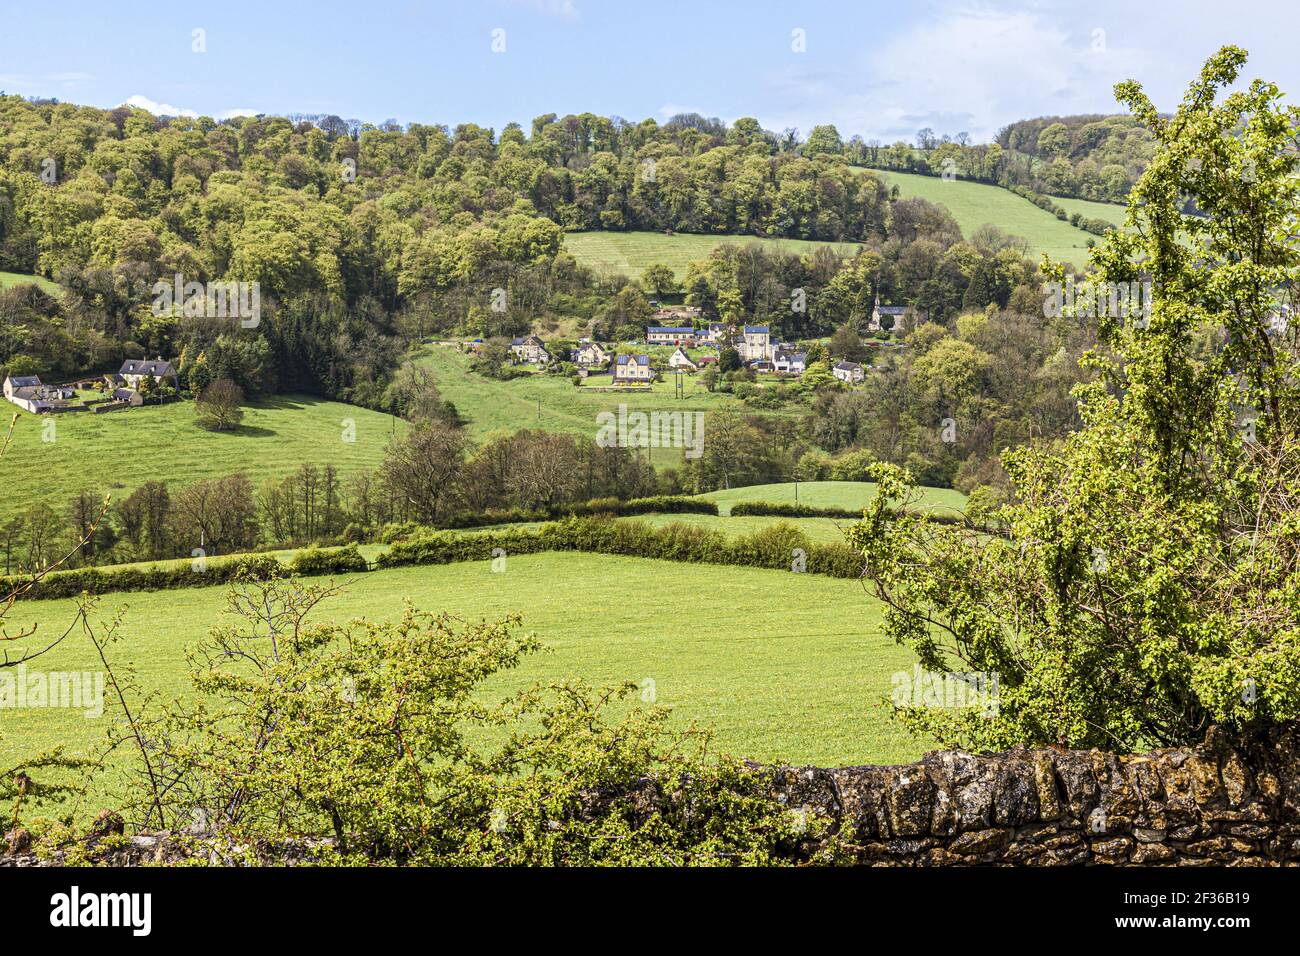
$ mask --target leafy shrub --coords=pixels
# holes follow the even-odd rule
[[[1156,156],[1132,192],[1129,207],[1139,229],[1110,231],[1090,256],[1099,282],[1151,281],[1151,322],[1100,320],[1098,347],[1081,363],[1094,377],[1074,390],[1081,425],[1062,442],[1015,448],[1001,457],[1010,481],[1004,537],[972,534],[890,515],[885,508],[909,495],[912,476],[892,466],[878,466],[879,495],[850,535],[865,553],[875,594],[889,606],[885,634],[916,652],[927,671],[977,671],[1000,676],[996,712],[903,706],[896,712],[910,729],[949,746],[991,750],[1047,744],[1127,750],[1200,743],[1211,726],[1254,739],[1300,721],[1300,438],[1300,367],[1293,336],[1276,328],[1280,304],[1300,280],[1300,254],[1291,238],[1298,191],[1289,150],[1296,116],[1274,85],[1260,81],[1233,91],[1247,54],[1228,46],[1208,61],[1171,118],[1162,114],[1136,83],[1121,83],[1116,91],[1156,140]],[[1065,266],[1046,264],[1044,278],[1063,283]]]
[[[303,575],[316,575],[365,572],[368,568],[368,563],[354,544],[338,548],[309,548],[298,551],[292,558],[290,565],[294,572]]]
[[[381,529],[378,535],[379,542],[386,544],[393,544],[421,531],[424,527],[417,523],[408,521],[401,523],[387,523]]]

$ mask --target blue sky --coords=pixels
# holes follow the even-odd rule
[[[691,110],[730,121],[749,114],[775,130],[834,122],[844,136],[909,140],[921,126],[986,139],[1011,120],[1046,114],[1113,111],[1112,85],[1121,78],[1139,78],[1163,108],[1171,108],[1204,58],[1224,42],[1238,43],[1252,52],[1248,69],[1300,97],[1300,59],[1294,52],[1295,1],[1088,2],[912,2],[732,2],[728,0],[481,0],[477,2],[344,2],[96,3],[67,0],[56,5],[0,0],[0,90],[107,107],[130,101],[160,111],[226,116],[241,113],[331,113],[369,121],[472,122],[497,128],[544,113],[591,112],[637,120]],[[202,30],[207,52],[193,52],[195,30]]]

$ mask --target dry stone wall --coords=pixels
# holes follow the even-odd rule
[[[1045,866],[1102,865],[1264,866],[1300,863],[1300,728],[1290,728],[1245,743],[1212,729],[1200,746],[1122,756],[1093,750],[1019,749],[988,756],[937,750],[913,765],[778,769],[773,781],[777,797],[788,808],[811,822],[809,838],[788,850],[794,859],[840,859],[856,864],[910,866],[1013,865]],[[90,844],[116,836],[95,859],[114,866],[165,863],[196,856],[220,865],[284,864],[305,859],[311,845],[214,849],[203,833],[122,835],[121,822],[110,815],[97,822]],[[40,860],[10,832],[0,846],[0,866],[59,865],[64,854]]]
[[[1020,749],[985,757],[950,750],[930,753],[919,763],[895,767],[786,768],[777,777],[778,796],[787,806],[832,818],[834,834],[854,862],[876,865],[934,866],[982,864],[1025,865],[1276,865],[1300,861],[1300,729],[1291,729],[1248,743],[1234,741],[1215,729],[1201,746],[1122,756],[1097,751]]]

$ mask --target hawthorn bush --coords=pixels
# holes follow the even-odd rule
[[[1194,743],[1216,722],[1245,734],[1300,718],[1300,384],[1293,313],[1300,260],[1295,140],[1300,110],[1282,105],[1277,86],[1260,81],[1225,95],[1246,61],[1245,51],[1229,46],[1210,59],[1173,116],[1161,115],[1135,82],[1119,84],[1116,94],[1155,135],[1158,152],[1130,196],[1127,232],[1112,231],[1092,254],[1095,281],[1150,281],[1154,296],[1149,315],[1107,315],[1100,319],[1101,347],[1083,360],[1096,377],[1075,390],[1083,426],[1057,447],[1023,447],[1003,454],[1016,499],[996,513],[1009,534],[994,538],[891,510],[910,495],[910,476],[894,466],[876,466],[881,491],[851,535],[886,610],[887,633],[917,651],[924,666],[938,671],[995,671],[1000,679],[999,713],[912,708],[895,711],[908,726],[948,744],[985,750],[1040,743],[1119,750]],[[1063,269],[1046,264],[1048,279],[1063,281]]]

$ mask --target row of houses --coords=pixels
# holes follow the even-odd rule
[[[611,366],[611,376],[615,383],[639,383],[652,381],[654,376],[649,357],[645,355],[620,355]],[[800,376],[806,369],[806,353],[785,351],[777,349],[773,361],[756,363],[751,367],[760,372],[767,371]],[[705,356],[697,361],[690,358],[680,345],[670,356],[668,363],[671,368],[686,371],[695,371],[709,364],[717,364],[717,357]],[[865,381],[866,369],[862,364],[841,360],[832,367],[832,376],[850,385]]]
[[[531,336],[514,338],[511,343],[511,351],[515,363],[543,365],[549,364],[555,358],[536,334]],[[584,341],[576,348],[569,351],[566,357],[570,361],[582,367],[603,366],[610,362],[610,353],[598,343],[590,341]]]
[[[754,371],[800,376],[807,367],[807,353],[788,346],[773,346],[768,326],[746,326],[737,342],[737,351]],[[642,354],[619,355],[611,364],[609,351],[598,343],[584,342],[568,353],[568,359],[578,365],[587,368],[609,365],[611,377],[615,383],[636,384],[652,381],[654,374],[649,356]],[[517,362],[543,365],[551,361],[552,356],[538,336],[529,336],[512,341],[512,350]],[[677,343],[667,363],[674,370],[693,372],[718,362],[717,356],[704,356],[693,360],[685,350],[685,343]],[[834,377],[847,383],[858,383],[865,379],[866,368],[858,363],[840,361],[831,368]]]
[[[659,324],[648,326],[646,332],[647,344],[674,344],[683,345],[710,344],[717,345],[732,344],[728,327],[725,323],[715,322],[699,328],[694,322],[702,316],[702,311],[692,306],[658,310],[652,318],[658,320],[690,318],[691,323],[679,322],[673,325]],[[746,361],[772,361],[772,346],[769,325],[745,325],[733,342]],[[908,306],[881,304],[877,295],[868,324],[869,331],[881,331],[898,327],[903,320],[909,316],[915,320],[924,320],[924,314]]]
[[[649,355],[641,354],[619,355],[611,365],[610,369],[612,381],[616,384],[643,384],[654,380],[654,373]],[[676,371],[693,372],[710,365],[716,365],[718,360],[717,356],[703,356],[698,359],[692,359],[681,346],[677,346],[669,357],[668,366]]]
[[[647,326],[646,344],[675,346],[667,364],[674,370],[695,371],[718,361],[717,355],[691,359],[685,348],[712,345],[720,351],[723,345],[733,346],[742,361],[754,371],[799,376],[807,369],[807,354],[790,344],[774,342],[768,325],[745,325],[734,335],[725,323],[711,323],[703,328],[685,324]],[[611,362],[609,351],[598,343],[585,341],[563,357],[584,368],[608,366],[614,383],[645,383],[655,378],[648,355],[624,355]],[[554,358],[539,337],[531,335],[513,339],[511,347],[515,362],[545,365]],[[852,384],[865,380],[866,366],[842,360],[832,367],[832,374],[839,380]],[[656,319],[694,319],[700,316],[700,310],[689,307],[673,307],[655,312]],[[872,318],[875,325],[882,316],[901,317],[908,307],[881,306],[878,302]]]

